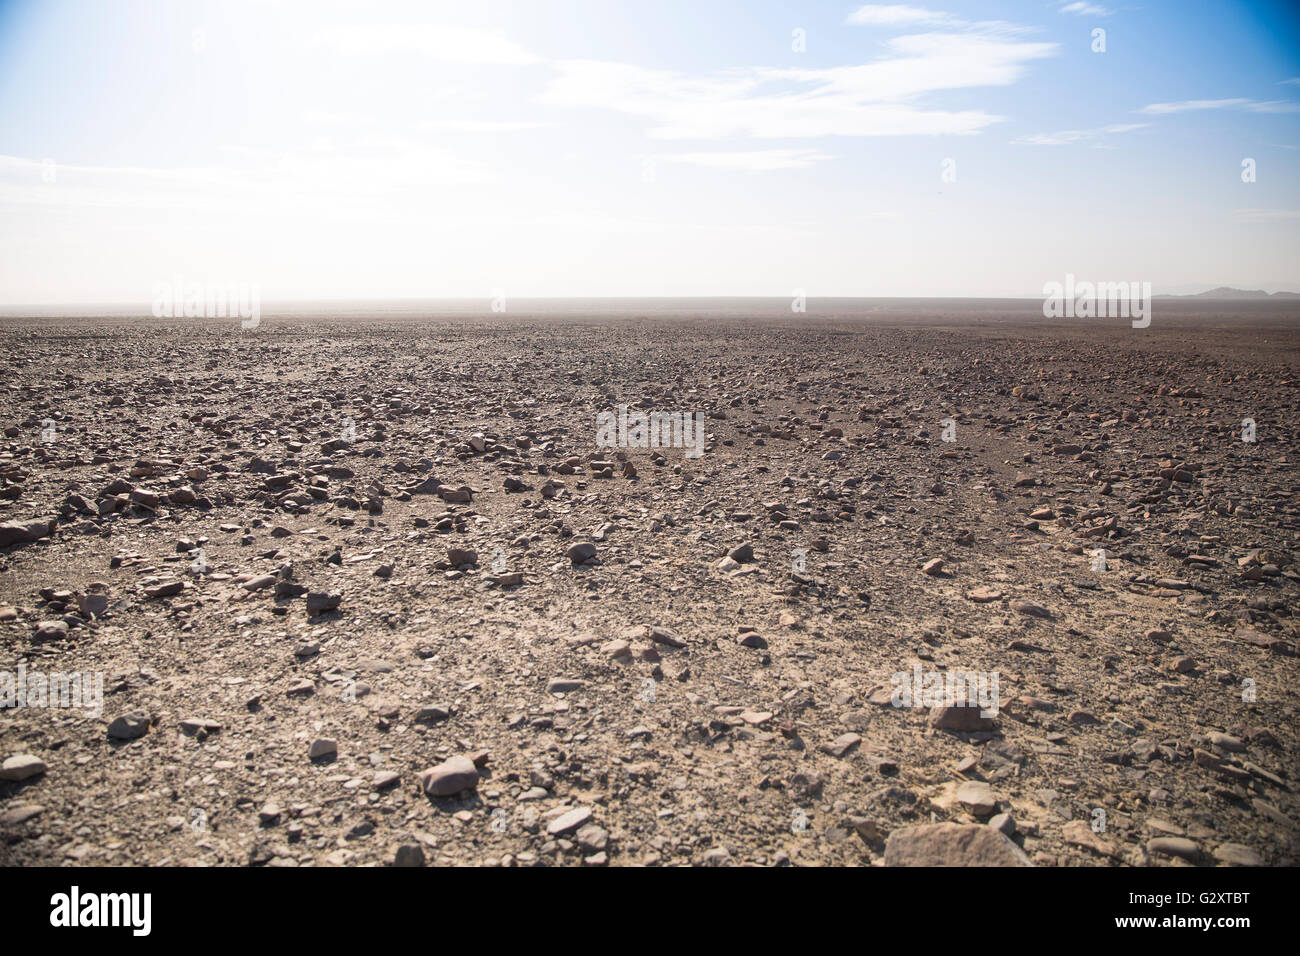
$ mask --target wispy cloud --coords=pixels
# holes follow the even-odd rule
[[[1192,111],[1221,109],[1240,110],[1257,113],[1288,113],[1300,111],[1300,103],[1279,100],[1261,101],[1238,97],[1234,98],[1190,100],[1150,104],[1137,111],[1149,115],[1165,115]]]
[[[1147,123],[1135,123],[1131,124],[1114,124],[1090,129],[1072,130],[1064,130],[1050,133],[1032,134],[1015,139],[1011,143],[1022,145],[1041,145],[1052,146],[1084,143],[1100,148],[1105,147],[1105,136],[1115,134],[1121,134],[1148,127]]]
[[[1113,14],[1112,10],[1100,5],[1075,0],[1075,2],[1065,3],[1058,11],[1063,14],[1071,14],[1081,16],[1107,17]]]
[[[648,135],[658,139],[799,138],[830,136],[858,137],[976,133],[1002,118],[977,109],[953,111],[921,105],[920,98],[938,91],[1013,84],[1023,76],[1032,61],[1056,54],[1059,45],[991,36],[931,33],[891,38],[886,57],[867,64],[823,69],[745,69],[700,76],[603,61],[577,60],[557,63],[559,74],[541,94],[540,102],[554,107],[607,109],[645,117],[653,123]]]
[[[439,132],[472,133],[496,133],[548,128],[555,125],[547,122],[533,121],[454,120],[441,120],[437,121],[428,121],[418,124],[418,129]]]
[[[810,167],[819,162],[836,157],[814,149],[791,148],[750,151],[682,153],[661,155],[654,157],[656,161],[724,169],[731,169],[752,172],[763,172]]]
[[[221,166],[166,168],[56,164],[51,178],[45,163],[21,157],[0,156],[0,206],[8,204],[89,208],[118,207],[216,211],[240,208],[332,207],[355,206],[361,209],[380,199],[401,203],[413,196],[438,195],[446,190],[484,182],[491,176],[486,168],[438,148],[391,139],[350,142],[345,150],[324,142],[292,153],[267,152],[240,147],[225,150],[228,162]]]
[[[900,4],[879,5],[869,4],[860,7],[850,13],[845,22],[852,25],[877,26],[952,25],[960,21],[948,13]]]
[[[421,24],[358,24],[326,28],[311,37],[312,45],[326,46],[348,56],[386,54],[405,51],[417,53],[432,59],[461,63],[500,64],[524,65],[539,62],[539,58],[508,38],[490,32],[468,28]]]
[[[909,29],[918,27],[937,28],[950,31],[974,31],[990,34],[1015,34],[1031,32],[1033,28],[1025,27],[1001,20],[969,21],[946,12],[899,4],[880,5],[868,4],[855,9],[847,15],[845,22],[850,25],[869,27]]]

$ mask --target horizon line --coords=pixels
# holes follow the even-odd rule
[[[793,298],[789,295],[732,294],[691,295],[521,295],[504,297],[507,302],[686,301],[749,300],[785,302]],[[470,303],[491,302],[496,296],[490,294],[473,296],[317,297],[267,299],[261,305],[262,312],[277,306],[403,303]],[[1009,301],[1041,302],[1043,295],[810,295],[804,294],[804,301]],[[8,303],[0,302],[0,311],[13,311],[25,309],[85,309],[89,308],[142,309],[152,317],[152,302],[148,300],[103,300],[79,302],[55,301]],[[1236,293],[1261,293],[1265,296],[1300,296],[1300,292],[1284,289],[1268,292],[1261,289],[1245,289],[1227,286],[1217,286],[1202,293],[1151,293],[1152,297],[1214,299],[1206,293],[1226,288]],[[1241,298],[1237,295],[1221,297],[1228,299]]]

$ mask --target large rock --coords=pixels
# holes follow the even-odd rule
[[[41,759],[31,755],[19,754],[6,758],[0,768],[0,781],[19,782],[45,773],[48,767]]]
[[[952,705],[932,708],[930,715],[931,726],[937,729],[959,732],[972,732],[992,730],[995,726],[993,718],[981,716],[981,707],[966,705]]]
[[[67,638],[69,629],[68,624],[61,620],[48,620],[39,622],[34,632],[34,642],[60,641]]]
[[[315,616],[338,609],[342,599],[342,593],[335,591],[329,592],[309,592],[306,599],[306,608],[308,616]]]
[[[108,595],[101,592],[77,592],[76,599],[78,609],[84,617],[102,617],[108,608]]]
[[[885,843],[885,866],[968,866],[993,867],[1033,866],[1026,854],[1002,833],[991,827],[975,824],[942,823],[910,826],[893,831]]]
[[[566,554],[570,561],[576,564],[582,563],[594,559],[597,553],[597,549],[595,545],[589,542],[580,542],[572,545],[567,549]]]
[[[0,523],[0,547],[6,547],[17,544],[31,543],[48,536],[54,531],[56,521],[46,519],[35,519],[24,521],[11,521]]]
[[[117,717],[108,727],[108,736],[115,739],[126,740],[142,737],[148,732],[151,720],[150,716],[146,711],[138,710]]]
[[[430,796],[440,797],[451,796],[467,790],[476,789],[479,779],[478,769],[470,758],[458,755],[452,757],[440,764],[423,772],[420,777],[424,792]]]

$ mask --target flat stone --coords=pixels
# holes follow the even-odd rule
[[[547,685],[547,693],[567,693],[582,690],[585,686],[585,681],[574,679],[552,678]]]
[[[886,866],[1004,867],[1033,865],[1027,855],[1014,843],[998,830],[979,824],[940,823],[909,826],[894,830],[886,841],[884,860]]]
[[[222,725],[218,722],[213,720],[202,718],[188,718],[180,721],[180,726],[183,732],[192,735],[200,732],[204,732],[209,734],[216,733],[222,730]]]
[[[1084,848],[1108,857],[1115,857],[1118,851],[1112,843],[1104,839],[1098,834],[1093,832],[1088,822],[1084,820],[1074,820],[1065,824],[1061,830],[1062,839],[1067,843]]]
[[[1255,867],[1264,865],[1264,861],[1260,854],[1250,848],[1240,844],[1230,843],[1224,843],[1214,849],[1213,856],[1222,863],[1231,866],[1248,866]]]
[[[997,808],[997,801],[992,789],[987,783],[976,781],[967,781],[959,785],[956,792],[957,800],[973,815],[981,817],[990,815]]]
[[[1051,612],[1039,605],[1023,600],[1014,600],[1009,603],[1012,610],[1024,615],[1047,619],[1052,617]]]
[[[36,817],[44,812],[44,806],[37,804],[15,804],[0,814],[0,826],[18,825]]]
[[[34,542],[51,534],[56,524],[55,520],[41,519],[25,521],[11,521],[0,523],[0,548],[19,543],[29,543]]]
[[[81,592],[76,595],[76,600],[79,612],[84,616],[97,618],[103,616],[107,610],[109,601],[107,594],[96,592],[87,593]]]
[[[422,707],[417,712],[415,718],[416,722],[440,722],[448,719],[451,715],[451,706],[448,704],[434,704]]]
[[[26,754],[18,754],[5,759],[0,766],[0,781],[19,782],[46,773],[48,768],[44,761],[34,756]]]
[[[570,810],[558,816],[547,825],[547,833],[552,836],[560,836],[584,826],[592,817],[591,808],[579,807]]]
[[[1239,627],[1234,633],[1234,638],[1240,641],[1272,651],[1282,651],[1288,648],[1287,642],[1281,638],[1272,635],[1268,635],[1253,628],[1247,627]]]
[[[1245,745],[1239,738],[1220,732],[1211,732],[1206,735],[1210,743],[1217,749],[1228,752],[1233,752],[1237,753],[1246,751]]]
[[[669,628],[660,626],[655,626],[650,629],[650,639],[655,643],[662,644],[670,647],[679,649],[687,646],[685,641],[679,637],[675,631]]]
[[[1196,843],[1192,840],[1180,837],[1165,836],[1153,838],[1147,842],[1147,849],[1149,853],[1178,857],[1190,861],[1197,861],[1200,851]]]
[[[822,752],[837,758],[842,758],[854,748],[858,746],[862,740],[861,736],[855,733],[845,733],[829,743],[822,744],[819,748]]]

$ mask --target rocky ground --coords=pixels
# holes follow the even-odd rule
[[[1021,317],[969,316],[597,319],[517,313],[429,319],[268,317],[254,330],[226,321],[0,320],[6,375],[0,398],[0,675],[57,674],[103,679],[102,709],[11,704],[0,716],[0,863],[251,865],[881,865],[933,862],[1033,863],[1041,866],[1295,864],[1298,847],[1297,503],[1300,325],[1245,316],[1046,326],[1033,305]],[[596,414],[618,406],[706,414],[706,454],[596,447]],[[999,710],[893,705],[897,672],[997,672]]]

